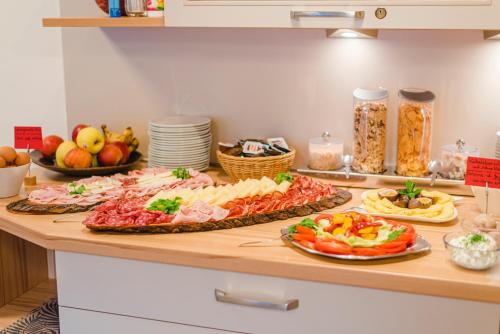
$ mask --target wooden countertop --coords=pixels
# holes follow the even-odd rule
[[[86,214],[56,216],[35,216],[10,214],[4,207],[16,198],[0,200],[0,229],[49,249],[164,263],[306,280],[455,298],[500,303],[500,264],[488,271],[475,272],[459,268],[451,262],[441,239],[445,233],[460,229],[458,221],[439,225],[415,224],[417,232],[426,238],[432,245],[432,252],[426,255],[387,260],[363,262],[353,262],[316,257],[284,245],[278,238],[282,227],[297,222],[300,218],[241,228],[199,233],[150,235],[128,234],[106,234],[89,232],[80,222]],[[457,206],[461,218],[473,217],[479,212],[473,197],[466,197]],[[354,200],[329,212],[339,211],[359,204],[362,189],[350,189]],[[261,247],[239,247],[243,242],[273,240]],[[64,181],[64,177],[54,178],[55,174],[51,174],[50,182]],[[62,218],[72,221],[54,223],[53,220]],[[45,172],[39,175],[39,180],[47,180]]]

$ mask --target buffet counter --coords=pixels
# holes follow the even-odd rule
[[[500,265],[488,271],[469,271],[458,267],[452,263],[442,241],[444,233],[460,229],[459,220],[444,224],[415,224],[416,231],[431,243],[432,250],[429,254],[393,259],[362,262],[353,262],[316,257],[285,245],[279,238],[281,227],[298,222],[299,218],[227,230],[197,233],[173,234],[115,234],[90,232],[81,223],[85,214],[34,216],[10,214],[4,207],[16,198],[0,200],[0,229],[50,250],[55,250],[62,333],[107,332],[112,332],[133,333],[133,328],[147,328],[146,333],[218,333],[223,330],[230,332],[277,333],[330,328],[337,317],[344,322],[334,328],[352,333],[385,314],[392,318],[412,305],[414,319],[421,319],[406,333],[417,333],[434,328],[436,333],[453,330],[457,333],[474,332],[480,323],[485,333],[497,334],[500,315]],[[222,289],[228,295],[232,293],[246,300],[264,300],[275,305],[284,300],[297,299],[300,306],[288,312],[233,305],[235,296],[215,301],[213,289]],[[457,204],[459,219],[476,216],[479,211],[473,197],[466,197]],[[342,206],[329,211],[335,212],[359,205],[362,189],[350,189],[354,199]],[[391,333],[391,322],[403,323],[411,319],[388,319],[388,324],[378,324],[370,333]],[[219,180],[226,180],[216,171],[211,171],[210,175]],[[39,181],[45,182],[47,174],[40,172]],[[241,247],[247,242],[258,242],[252,247]],[[75,328],[75,317],[79,318],[80,328]],[[364,321],[353,321],[361,315]],[[49,182],[62,182],[63,178]]]

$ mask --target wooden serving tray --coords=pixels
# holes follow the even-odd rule
[[[28,198],[13,202],[7,205],[7,211],[17,214],[34,215],[43,215],[60,214],[64,214],[86,212],[92,210],[93,208],[101,203],[97,203],[90,205],[85,206],[74,204],[43,204],[31,203]]]
[[[304,205],[283,210],[243,217],[226,219],[220,221],[200,223],[174,224],[161,224],[141,226],[134,225],[117,227],[107,226],[87,226],[90,230],[98,232],[138,233],[174,233],[197,232],[217,230],[224,229],[228,229],[272,222],[272,221],[283,220],[296,217],[309,215],[313,213],[333,208],[346,203],[352,198],[352,194],[344,190],[338,189],[337,194],[313,203],[309,203]]]

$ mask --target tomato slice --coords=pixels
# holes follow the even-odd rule
[[[314,221],[317,224],[319,224],[319,221],[323,219],[326,219],[331,222],[332,216],[331,214],[321,214],[315,218]]]
[[[314,236],[316,235],[315,231],[313,229],[303,226],[299,224],[297,224],[296,227],[297,233],[302,234],[306,234]]]
[[[309,241],[314,242],[316,239],[315,235],[306,234],[300,233],[296,233],[292,235],[292,239],[296,241]]]
[[[403,246],[407,247],[406,246],[406,242],[402,241],[398,241],[397,240],[393,241],[390,241],[384,244],[379,245],[378,248],[384,249],[388,249],[397,248]]]
[[[398,247],[388,248],[378,248],[381,246],[377,246],[376,248],[383,249],[385,253],[392,254],[398,253],[402,252],[406,250],[406,246],[405,244]]]
[[[314,242],[309,241],[305,240],[300,240],[299,243],[300,244],[305,247],[311,249],[315,249],[315,245]]]
[[[353,248],[353,252],[355,255],[366,256],[374,256],[383,255],[385,254],[385,250],[381,249],[372,248],[356,247],[358,248]]]
[[[335,241],[318,241],[318,239],[315,243],[315,249],[321,252],[335,254],[351,254],[352,252],[352,247],[344,243],[339,242]]]

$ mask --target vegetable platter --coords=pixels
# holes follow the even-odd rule
[[[431,248],[430,244],[422,237],[417,234],[411,224],[396,222],[352,211],[342,213],[330,214],[321,214],[314,219],[308,218],[303,219],[300,223],[292,225],[282,230],[282,240],[309,253],[338,259],[351,260],[372,260],[390,258],[428,252]]]

